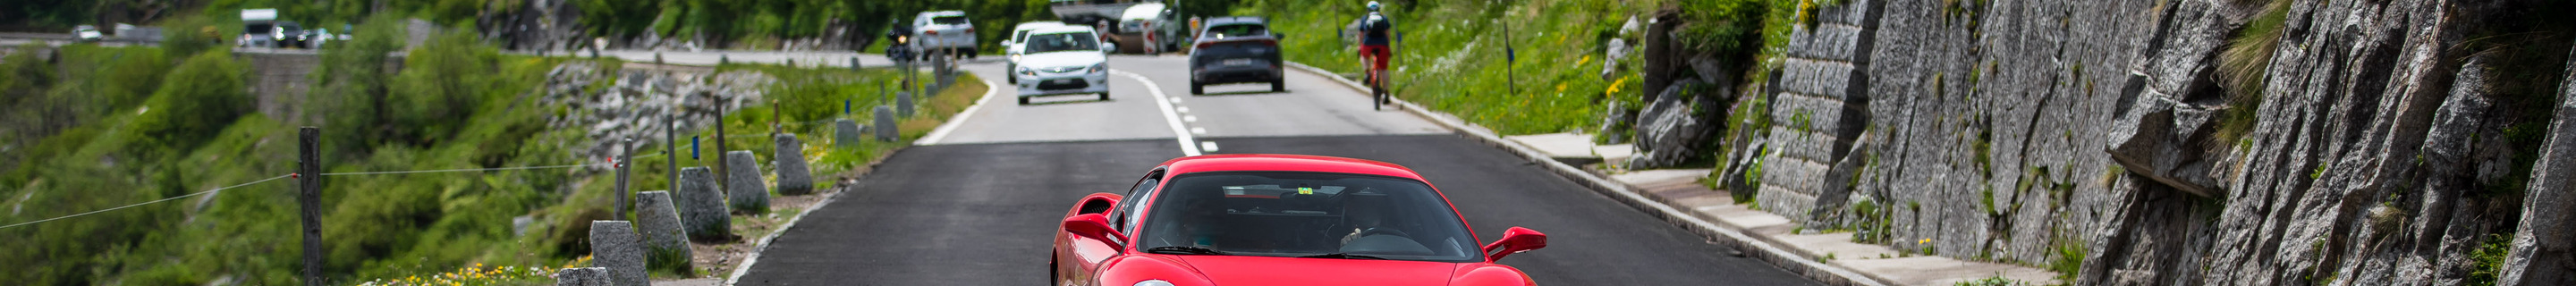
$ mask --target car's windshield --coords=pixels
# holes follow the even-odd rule
[[[1139,250],[1164,247],[1206,249],[1214,252],[1182,253],[1295,257],[1312,256],[1381,258],[1385,259],[1457,262],[1480,261],[1482,254],[1465,227],[1445,201],[1424,183],[1408,179],[1366,175],[1295,172],[1227,172],[1186,174],[1172,179],[1148,208],[1145,227],[1139,230]]]
[[[1088,32],[1060,32],[1059,33],[1037,34],[1028,35],[1025,46],[1026,53],[1032,54],[1067,51],[1098,51],[1097,40]]]
[[[1261,25],[1249,24],[1235,24],[1233,25],[1219,25],[1208,28],[1207,34],[1217,38],[1256,36],[1267,34],[1266,27]]]
[[[963,16],[934,16],[931,21],[936,24],[948,25],[963,24],[967,23],[968,19]]]

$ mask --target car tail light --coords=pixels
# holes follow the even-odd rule
[[[965,29],[964,32],[969,33],[975,33],[975,29],[970,27]]]
[[[935,30],[930,30],[926,32],[929,35],[935,36],[939,34],[939,32]]]
[[[1196,49],[1210,49],[1214,46],[1214,42],[1203,42],[1196,45]]]

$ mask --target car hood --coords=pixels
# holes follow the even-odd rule
[[[1039,68],[1077,66],[1086,67],[1105,62],[1105,55],[1098,52],[1076,51],[1064,51],[1035,54],[1025,54],[1017,64],[1024,67]]]
[[[1447,285],[1459,263],[1412,261],[1269,257],[1257,256],[1173,256],[1185,262],[1216,285]]]

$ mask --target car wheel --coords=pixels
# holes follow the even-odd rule
[[[1190,91],[1192,95],[1202,95],[1204,94],[1203,90],[1204,84],[1198,81],[1194,80],[1190,82]]]
[[[1098,95],[1098,99],[1102,101],[1108,101],[1112,95],[1108,92],[1103,92]]]
[[[1271,88],[1272,92],[1285,92],[1284,79],[1274,79],[1271,83]]]
[[[1017,100],[1017,104],[1020,105],[1026,105],[1030,103],[1030,101],[1029,97],[1019,97]]]

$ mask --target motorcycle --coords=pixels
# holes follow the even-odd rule
[[[917,58],[909,43],[910,27],[898,25],[887,32],[886,36],[891,42],[886,47],[884,51],[888,58],[893,62],[900,64],[910,63]]]

